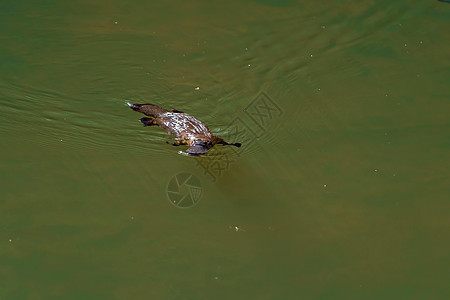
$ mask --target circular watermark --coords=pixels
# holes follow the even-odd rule
[[[168,184],[167,189],[167,194],[169,201],[175,206],[179,208],[188,208],[196,205],[199,201],[201,197],[202,193],[202,189],[200,180],[194,175],[190,173],[184,172],[178,174],[171,178]]]

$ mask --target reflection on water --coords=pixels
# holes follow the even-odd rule
[[[0,115],[1,119],[0,206],[0,276],[6,280],[0,288],[0,298],[82,298],[141,297],[181,299],[192,298],[255,298],[362,299],[421,298],[444,299],[448,295],[446,231],[448,136],[448,60],[448,4],[443,1],[342,1],[327,3],[264,0],[243,3],[177,2],[85,2],[37,4],[11,1],[0,5]],[[215,133],[244,145],[240,148],[214,147],[205,157],[193,158],[176,154],[181,149],[165,144],[170,139],[161,128],[143,128],[135,114],[126,106],[126,101],[155,104],[193,114]],[[169,203],[170,180],[178,174],[191,174],[201,182],[201,200],[193,207],[181,210]],[[189,187],[175,192],[180,197],[193,191]]]

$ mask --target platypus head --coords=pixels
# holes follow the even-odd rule
[[[197,156],[205,154],[208,150],[214,146],[210,141],[197,141],[194,145],[190,146],[186,151],[189,155],[193,156]]]
[[[148,116],[156,118],[165,113],[169,111],[157,105],[151,104],[135,104],[127,103],[129,107],[135,111],[140,112]]]

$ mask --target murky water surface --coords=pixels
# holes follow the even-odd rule
[[[449,186],[450,4],[443,1],[281,1],[261,0],[217,2],[203,1],[44,1],[4,1],[0,6],[0,156],[0,299],[413,299],[449,299]],[[231,142],[242,142],[242,148],[216,146],[207,156],[195,158],[177,154],[187,148],[167,145],[173,139],[158,127],[141,127],[139,114],[127,108],[126,102],[153,103],[192,114]]]

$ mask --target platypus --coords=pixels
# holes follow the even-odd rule
[[[155,104],[136,104],[126,103],[135,111],[140,112],[151,118],[144,117],[139,120],[145,125],[143,126],[150,126],[155,125],[159,126],[165,130],[170,134],[176,136],[176,142],[171,144],[175,146],[184,145],[188,145],[189,147],[186,151],[188,155],[195,156],[203,155],[216,144],[229,145],[240,147],[241,143],[229,143],[225,141],[220,137],[212,133],[207,126],[193,116],[178,110],[167,110]]]

